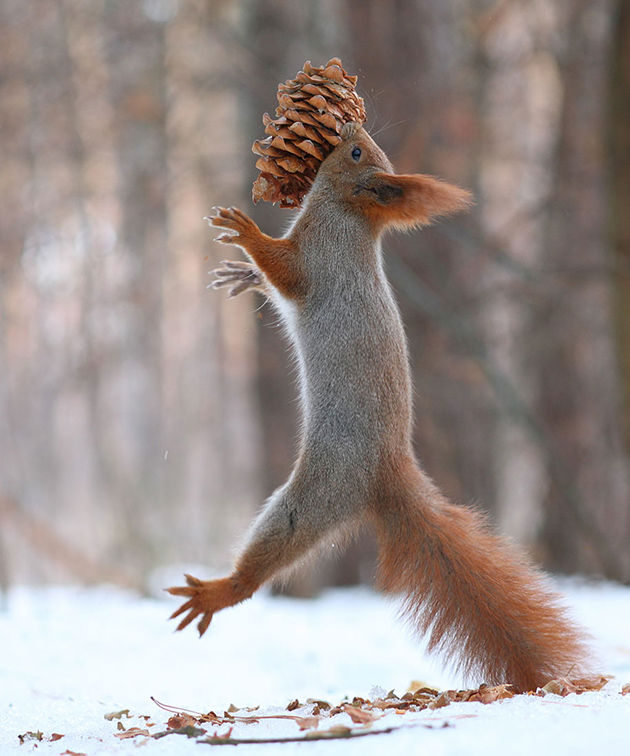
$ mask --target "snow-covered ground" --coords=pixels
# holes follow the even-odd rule
[[[460,687],[463,682],[426,657],[407,629],[396,620],[396,607],[367,589],[332,590],[313,602],[259,595],[251,601],[217,615],[202,641],[192,629],[176,634],[166,619],[178,602],[168,598],[145,599],[105,587],[88,589],[66,588],[17,588],[10,592],[7,611],[0,613],[0,756],[16,753],[67,754],[176,754],[205,753],[210,746],[177,734],[157,740],[116,738],[118,721],[103,718],[110,712],[129,709],[132,719],[122,718],[125,727],[147,727],[147,715],[153,732],[164,730],[169,714],[156,706],[150,697],[178,708],[221,713],[231,705],[262,708],[257,713],[283,713],[289,701],[320,697],[336,705],[346,696],[375,696],[375,688],[403,693],[414,679],[440,689]],[[401,729],[389,734],[345,740],[237,746],[269,753],[350,754],[412,753],[481,755],[496,752],[612,755],[630,753],[630,695],[620,695],[621,685],[630,682],[630,589],[608,584],[568,583],[561,586],[577,617],[592,632],[601,661],[601,673],[616,676],[601,692],[543,697],[520,696],[491,704],[465,703],[403,716],[388,712],[374,727],[397,725]],[[235,726],[233,735],[243,737],[299,735],[294,721],[280,719]],[[40,731],[46,740],[20,742],[19,735]],[[344,713],[335,721],[351,723]],[[54,742],[48,739],[55,733],[64,736]],[[420,721],[430,726],[408,726]]]

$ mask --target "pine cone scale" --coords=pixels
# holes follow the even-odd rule
[[[261,199],[279,203],[281,207],[298,207],[311,186],[320,164],[341,139],[339,134],[344,123],[352,121],[365,123],[366,117],[363,101],[355,91],[357,77],[348,75],[338,58],[332,58],[324,67],[316,68],[308,60],[295,78],[279,85],[275,118],[265,113],[262,118],[266,137],[254,142],[252,150],[259,157],[255,166],[262,172],[252,187],[254,203]]]

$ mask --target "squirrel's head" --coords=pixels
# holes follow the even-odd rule
[[[384,152],[374,141],[360,124],[353,122],[345,124],[342,128],[340,134],[342,140],[322,163],[317,174],[329,178],[332,185],[343,197],[350,196],[355,196],[363,192],[362,187],[367,177],[378,172],[394,173],[394,169]]]
[[[430,176],[420,175],[397,175],[386,155],[363,128],[358,123],[346,123],[340,133],[342,140],[322,163],[317,174],[325,181],[325,190],[334,200],[342,202],[366,217],[377,233],[389,226],[403,230],[430,223],[433,218],[442,215],[448,215],[465,209],[472,203],[472,195],[467,191]]]

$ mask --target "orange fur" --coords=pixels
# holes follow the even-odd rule
[[[377,231],[389,227],[400,230],[406,230],[431,223],[437,217],[453,214],[466,209],[472,204],[472,196],[470,192],[433,177],[419,174],[409,175],[400,175],[384,173],[377,173],[370,176],[365,186],[368,200],[364,200],[364,211]]]
[[[233,234],[223,234],[214,240],[227,244],[240,246],[264,272],[268,281],[285,296],[289,298],[296,298],[303,289],[303,283],[299,273],[299,265],[296,259],[297,251],[294,243],[289,238],[277,239],[264,234],[250,218],[236,208],[217,208],[218,215],[210,220],[214,227],[224,228],[237,232]]]
[[[165,589],[172,595],[179,596],[189,599],[171,615],[171,620],[187,612],[176,629],[181,631],[199,616],[198,630],[200,637],[205,633],[215,613],[223,609],[237,604],[250,597],[261,584],[260,580],[253,575],[243,574],[235,571],[231,576],[211,581],[203,581],[189,575],[185,576],[187,585]]]
[[[411,460],[407,460],[392,476],[385,499],[375,506],[375,520],[379,541],[379,585],[383,590],[404,595],[403,612],[420,634],[428,636],[429,651],[438,650],[468,677],[480,677],[489,684],[511,683],[518,692],[533,690],[555,678],[583,672],[588,655],[584,634],[568,617],[557,596],[544,579],[506,540],[494,535],[480,511],[448,502]]]

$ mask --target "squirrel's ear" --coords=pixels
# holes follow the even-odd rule
[[[423,175],[400,175],[376,172],[362,188],[361,194],[365,197],[364,191],[373,200],[369,203],[368,214],[370,219],[382,228],[390,226],[403,230],[430,223],[434,218],[455,213],[467,209],[473,202],[472,193],[434,177]]]

